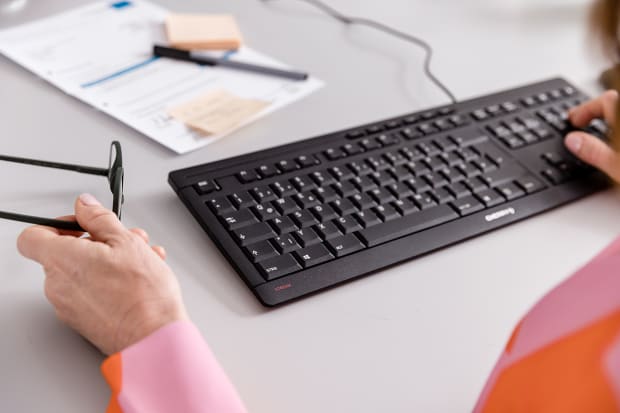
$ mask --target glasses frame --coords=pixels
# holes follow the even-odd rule
[[[10,162],[72,171],[80,173],[103,176],[107,177],[113,196],[113,201],[112,210],[117,217],[121,219],[122,206],[124,202],[123,186],[124,182],[124,174],[121,145],[119,141],[112,141],[110,148],[109,161],[108,168],[102,168],[71,164],[52,162],[48,161],[1,155],[0,156],[0,161]],[[86,232],[76,221],[66,221],[55,219],[21,214],[5,211],[0,211],[0,218],[27,223],[52,227],[59,229],[82,232]]]

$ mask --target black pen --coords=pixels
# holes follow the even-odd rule
[[[306,73],[286,70],[246,63],[230,60],[212,57],[207,55],[202,52],[190,51],[156,45],[152,48],[155,56],[164,57],[213,66],[220,66],[259,73],[267,75],[276,76],[294,80],[306,80],[310,76]]]

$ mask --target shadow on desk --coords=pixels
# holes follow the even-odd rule
[[[101,353],[67,326],[57,320],[53,309],[45,299],[41,291],[12,293],[10,300],[0,298],[0,330],[9,337],[3,337],[0,355],[0,364],[3,372],[0,381],[0,396],[3,411],[11,412],[26,411],[63,411],[62,406],[68,407],[66,411],[73,411],[69,406],[90,406],[90,411],[103,411],[108,402],[109,390],[99,371],[99,366],[104,357]]]

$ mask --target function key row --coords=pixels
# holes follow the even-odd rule
[[[488,119],[493,118],[513,112],[519,109],[519,106],[515,103],[511,101],[507,101],[500,104],[496,104],[490,105],[484,108],[480,108],[473,111],[470,115],[477,121],[483,121]]]
[[[432,110],[417,114],[408,115],[399,119],[395,119],[382,123],[369,126],[363,129],[357,129],[346,132],[344,136],[348,139],[358,139],[368,135],[372,135],[386,131],[389,131],[400,127],[409,126],[421,122],[426,122],[440,117],[444,117],[444,119],[439,119],[440,123],[445,123],[459,126],[466,122],[464,117],[455,113],[455,109],[452,107],[446,107],[435,110]]]
[[[534,106],[546,104],[563,98],[572,97],[577,95],[577,91],[573,87],[569,86],[564,87],[559,89],[555,89],[548,92],[542,92],[535,95],[526,97],[521,99],[521,103],[527,108],[533,107]]]
[[[289,172],[300,169],[307,168],[321,163],[314,155],[303,155],[291,160],[282,160],[274,164],[263,164],[254,169],[248,169],[239,171],[236,175],[238,179],[242,184],[249,183],[265,178],[269,178],[276,175]]]

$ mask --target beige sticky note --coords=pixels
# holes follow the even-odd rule
[[[166,30],[169,43],[175,47],[188,50],[199,49],[211,49],[222,50],[237,49],[241,46],[242,38],[240,31],[233,16],[229,15],[183,14],[170,14],[166,20]]]
[[[209,135],[222,133],[230,130],[242,123],[250,117],[269,105],[269,102],[255,99],[250,99],[242,98],[224,90],[216,90],[173,108],[168,111],[171,116],[183,122],[190,127]]]

